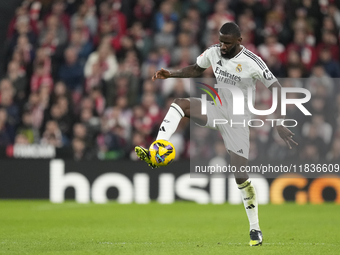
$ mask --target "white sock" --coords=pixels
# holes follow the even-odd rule
[[[238,188],[240,189],[244,206],[245,207],[249,222],[250,226],[250,230],[254,229],[256,230],[260,230],[258,216],[258,204],[257,200],[256,191],[252,184],[250,180],[249,179],[242,184],[238,184]]]
[[[176,130],[178,126],[180,121],[185,115],[183,111],[180,106],[175,103],[172,103],[160,127],[156,140],[164,140],[168,141],[172,135]]]

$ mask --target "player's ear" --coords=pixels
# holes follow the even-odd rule
[[[238,39],[238,43],[241,44],[242,41],[242,37],[239,37]]]

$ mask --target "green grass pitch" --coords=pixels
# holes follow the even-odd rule
[[[294,204],[276,205],[260,205],[260,222],[264,237],[264,244],[260,247],[248,247],[249,236],[248,221],[242,205],[200,205],[188,202],[179,202],[169,205],[163,205],[155,203],[144,205],[133,204],[125,205],[114,203],[100,205],[96,204],[79,204],[72,202],[67,202],[63,204],[52,204],[47,201],[11,201],[1,200],[0,205],[0,254],[135,254],[174,254],[178,255],[199,254],[340,254],[340,206],[335,204],[313,205],[298,205]]]

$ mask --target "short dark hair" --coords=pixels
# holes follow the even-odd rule
[[[242,36],[241,35],[240,29],[238,25],[236,23],[232,22],[226,22],[220,29],[220,33],[224,35],[232,35],[238,37]]]

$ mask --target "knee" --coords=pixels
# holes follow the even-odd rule
[[[241,177],[235,177],[235,180],[237,184],[241,184],[248,180],[249,178],[250,177],[246,174],[245,176]]]
[[[177,104],[182,109],[186,116],[189,115],[186,113],[190,112],[190,100],[187,98],[177,98],[175,99],[174,99],[173,103]]]

